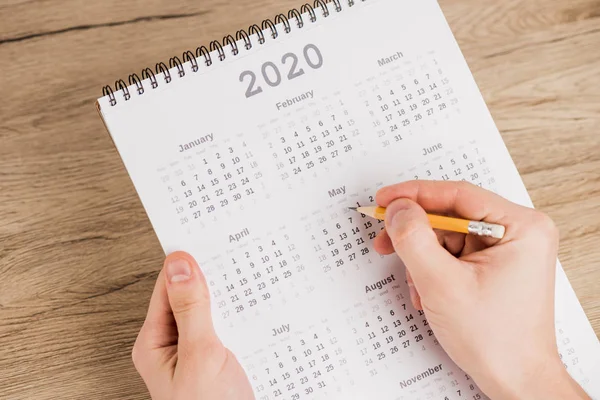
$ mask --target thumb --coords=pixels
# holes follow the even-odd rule
[[[176,322],[178,334],[178,346],[184,353],[191,352],[192,347],[212,342],[216,337],[212,322],[210,306],[210,294],[204,277],[198,265],[192,256],[184,252],[178,251],[166,256],[164,267],[167,280],[166,284],[169,303]]]
[[[430,224],[426,214],[421,206],[409,199],[397,199],[387,206],[385,220],[386,230],[391,240],[394,249],[405,265],[414,281],[417,288],[422,294],[429,287],[438,288],[442,285],[447,284],[457,271],[457,260],[439,244],[437,237]]]

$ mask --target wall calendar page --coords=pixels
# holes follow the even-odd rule
[[[133,85],[127,100],[124,90],[98,100],[100,111],[166,253],[184,249],[196,258],[206,276],[212,297],[213,319],[220,338],[240,359],[259,399],[348,399],[352,398],[474,400],[486,398],[473,381],[446,356],[422,312],[412,308],[402,264],[396,256],[381,257],[372,249],[372,241],[384,224],[349,211],[347,207],[374,204],[374,195],[381,186],[412,179],[463,180],[485,188],[521,204],[531,206],[530,199],[441,11],[435,0],[345,0],[309,11],[219,49],[200,57],[143,81],[145,93],[140,96]],[[600,399],[600,345],[559,263],[557,263],[556,329],[559,349],[566,369],[592,396]]]

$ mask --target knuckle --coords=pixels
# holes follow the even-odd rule
[[[468,189],[472,188],[477,186],[471,183],[472,182],[464,181],[460,181],[456,183],[458,187],[460,189],[470,190]]]
[[[460,195],[464,195],[470,193],[472,193],[474,189],[475,190],[479,189],[480,188],[476,185],[470,182],[466,181],[457,181],[459,182],[455,182],[451,183],[454,184],[457,196]]]
[[[397,229],[392,238],[392,243],[395,250],[409,250],[413,253],[417,252],[425,247],[430,246],[432,243],[439,244],[436,233],[432,230],[426,222],[422,221],[418,218],[407,218],[400,229]]]
[[[196,307],[196,301],[193,299],[191,299],[183,297],[184,298],[180,298],[171,300],[172,304],[173,311],[178,314],[187,314],[191,311]]]
[[[418,242],[418,237],[421,230],[421,224],[417,221],[410,219],[405,221],[401,229],[395,231],[392,240],[394,247],[398,247],[409,246],[414,244]]]
[[[172,299],[172,307],[174,312],[178,314],[183,315],[190,314],[194,310],[200,307],[206,306],[208,307],[210,302],[209,298],[207,294],[197,292],[196,294],[185,296],[180,296],[175,299]]]
[[[186,351],[180,356],[188,362],[198,362],[202,364],[198,366],[203,368],[206,373],[220,371],[227,358],[227,351],[223,344],[215,337],[214,337],[192,342],[183,347]]]
[[[539,247],[540,251],[557,251],[559,240],[559,231],[553,220],[547,215],[539,211],[533,210],[528,221],[528,225],[523,235],[525,236],[531,245]]]
[[[535,211],[532,217],[532,225],[537,233],[541,233],[553,239],[557,239],[559,234],[558,229],[556,225],[552,219],[547,215],[541,212]]]
[[[215,337],[210,337],[200,343],[198,347],[198,351],[202,354],[205,359],[210,360],[222,360],[225,355],[225,348],[221,342]]]
[[[132,349],[131,355],[133,363],[135,367],[138,372],[140,371],[143,364],[143,359],[144,357],[139,340],[139,336]]]
[[[226,349],[219,341],[213,341],[204,348],[204,353],[206,357],[207,364],[212,370],[216,371],[220,371],[227,360],[228,356],[228,353]]]

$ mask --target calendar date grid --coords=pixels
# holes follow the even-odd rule
[[[348,271],[358,271],[361,266],[372,262],[370,257],[378,257],[371,248],[370,243],[383,227],[383,222],[370,219],[363,215],[347,210],[348,198],[344,198],[333,207],[323,210],[313,216],[305,225],[305,230],[310,233],[312,248],[318,258],[319,262],[324,273],[328,275],[333,273],[337,277],[336,272],[341,271],[343,276]],[[351,204],[363,205],[365,204],[357,201]],[[348,196],[349,198],[358,197],[357,194]],[[374,201],[371,195],[369,200]]]
[[[274,335],[285,335],[265,348],[259,350],[243,360],[247,367],[257,398],[265,400],[272,399],[286,399],[293,400],[319,398],[339,392],[349,384],[348,377],[347,360],[337,338],[324,320],[319,327],[314,325],[296,332],[284,333],[291,328],[284,324],[279,328],[274,329]]]
[[[257,193],[264,192],[263,174],[253,151],[238,134],[236,140],[228,139],[197,151],[185,154],[181,160],[176,160],[157,170],[166,192],[174,213],[180,225],[187,228],[196,227],[204,228],[206,222],[215,221],[217,216],[224,212],[229,213],[243,209],[249,199],[255,200]]]
[[[273,160],[279,179],[287,184],[298,181],[304,182],[306,177],[316,178],[320,174],[328,171],[333,167],[339,167],[352,158],[352,154],[363,145],[360,141],[361,132],[347,105],[340,92],[336,92],[329,97],[323,97],[317,102],[311,102],[280,118],[275,119],[266,124],[261,125],[263,139],[267,140],[268,148]]]
[[[354,315],[350,314],[347,318],[347,322],[351,327],[357,348],[370,376],[377,376],[381,368],[385,370],[390,369],[390,363],[404,362],[407,357],[413,358],[416,351],[427,351],[427,344],[439,345],[422,310],[415,310],[399,289],[401,281],[405,283],[403,277],[395,276],[396,281],[389,282],[388,286],[381,292],[368,296],[367,303],[361,303],[354,307]],[[389,275],[387,281],[391,280]]]
[[[402,66],[397,65],[381,72],[378,76],[372,76],[356,84],[359,96],[370,117],[371,125],[381,145],[385,148],[393,147],[419,131],[423,131],[429,122],[437,126],[441,118],[449,118],[451,109],[459,113],[458,98],[454,96],[454,90],[436,58],[432,56],[425,59],[419,55],[416,61],[405,61]]]
[[[254,237],[239,245],[225,254],[211,261],[212,268],[207,270],[207,278],[213,299],[213,303],[221,319],[242,323],[247,321],[250,316],[256,316],[267,310],[272,310],[274,305],[280,307],[285,305],[288,301],[299,298],[312,292],[315,288],[308,276],[307,267],[295,243],[284,227],[275,232],[269,233],[263,237]]]

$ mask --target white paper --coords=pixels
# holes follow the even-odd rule
[[[479,399],[485,397],[473,383],[443,352],[421,314],[411,307],[400,260],[393,256],[382,258],[374,252],[369,242],[383,225],[348,211],[347,206],[371,204],[378,187],[408,179],[465,179],[527,206],[532,204],[437,2],[430,0],[371,0],[336,9],[330,2],[328,18],[317,8],[315,23],[304,13],[302,29],[291,19],[291,32],[286,34],[283,25],[277,25],[278,38],[271,38],[267,29],[263,45],[254,34],[250,51],[239,41],[240,54],[234,56],[227,46],[223,62],[212,52],[213,65],[206,67],[201,57],[197,73],[186,63],[183,78],[172,68],[170,84],[157,74],[158,87],[152,90],[150,80],[144,81],[145,93],[139,96],[133,86],[128,102],[119,91],[113,107],[107,98],[99,99],[102,115],[166,253],[183,249],[198,259],[210,285],[214,322],[222,341],[238,355],[250,378],[258,399],[366,398],[373,394],[382,399]],[[593,397],[600,398],[600,345],[559,264],[557,286],[557,338],[565,366]]]

